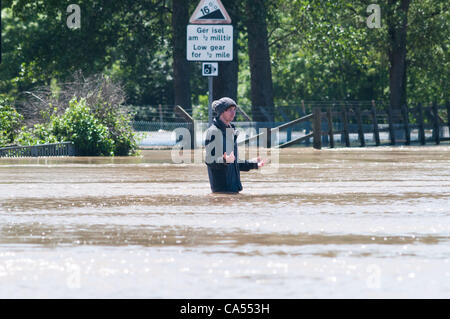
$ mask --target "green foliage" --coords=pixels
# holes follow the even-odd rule
[[[52,78],[63,82],[79,69],[88,76],[93,74],[104,73],[124,82],[129,104],[141,105],[146,104],[171,104],[173,94],[171,79],[170,16],[166,1],[152,0],[145,1],[125,0],[118,1],[102,0],[84,0],[77,2],[81,8],[81,29],[71,30],[66,26],[66,7],[73,2],[66,0],[55,1],[45,0],[7,0],[2,2],[3,10],[3,62],[0,66],[0,92],[19,93],[34,87],[49,84]]]
[[[108,128],[99,121],[91,112],[90,108],[86,104],[86,100],[82,99],[79,101],[73,99],[63,115],[52,117],[51,124],[52,132],[59,141],[72,141],[77,151],[78,155],[83,156],[110,156],[114,155],[114,142],[109,133]]]
[[[22,127],[15,140],[16,144],[24,146],[35,145],[47,144],[52,143],[56,143],[61,142],[57,138],[53,133],[50,125],[48,124],[35,124],[32,128]]]
[[[86,99],[78,99],[74,98],[69,102],[69,106],[62,115],[57,115],[57,111],[55,108],[52,113],[48,112],[43,116],[48,120],[43,124],[36,124],[30,128],[23,126],[14,138],[14,142],[19,145],[36,145],[69,141],[73,142],[77,151],[79,156],[125,156],[137,154],[138,142],[137,135],[132,131],[130,115],[121,113],[118,108],[114,108],[107,103],[98,103],[92,110],[87,104]]]
[[[274,58],[273,68],[275,97],[279,104],[287,104],[298,103],[301,99],[318,100],[331,100],[382,99],[384,83],[381,78],[383,60],[377,55],[378,43],[372,40],[368,34],[379,32],[367,28],[365,19],[366,15],[365,10],[367,6],[355,1],[296,1],[281,4],[276,14],[272,14],[272,25],[278,26],[272,33],[271,48]]]
[[[209,112],[208,107],[209,100],[208,95],[200,95],[198,96],[199,102],[199,104],[193,106],[193,118],[197,120],[208,121]]]
[[[0,97],[0,147],[4,146],[8,144],[13,143],[20,129],[20,126],[23,119],[23,116],[18,113],[12,105],[11,107],[10,100]]]
[[[97,0],[83,0],[79,2],[82,12],[81,30],[69,30],[65,25],[67,14],[65,10],[70,1],[24,0],[4,0],[2,35],[3,62],[0,66],[0,91],[15,95],[37,86],[52,84],[56,96],[59,92],[55,81],[64,81],[79,69],[87,76],[102,73],[122,82],[127,95],[126,104],[143,105],[173,104],[173,57],[171,15],[171,1],[150,0],[146,1],[125,0],[121,1]],[[389,96],[389,50],[392,45],[388,32],[389,20],[399,21],[398,1],[345,0],[339,1],[296,0],[264,0],[267,10],[267,19],[273,79],[275,104],[297,104],[302,100],[363,99],[387,100]],[[449,99],[450,24],[448,4],[441,0],[411,1],[408,14],[407,61],[407,96],[409,104],[434,100],[440,103]],[[250,78],[246,31],[243,22],[248,15],[243,1],[223,0],[225,6],[235,17],[236,28],[239,32],[237,49],[239,57],[238,100],[240,105],[250,105]],[[207,91],[206,81],[200,76],[200,63],[191,63],[192,103],[203,105],[199,101]],[[370,29],[366,26],[367,6],[377,2],[381,7],[381,29]],[[197,2],[189,1],[191,14]]]
[[[114,144],[114,155],[123,156],[134,155],[137,151],[138,145],[136,136],[131,125],[132,115],[131,113],[120,112],[122,110],[117,106],[112,105],[99,99],[96,104],[92,108],[92,115],[99,120],[100,124],[104,125],[108,130],[109,135]]]
[[[420,1],[411,1],[409,23],[408,30],[408,66],[409,64],[407,89],[409,102],[414,104],[418,101],[424,101],[428,102],[435,100],[441,104],[450,99],[450,74],[448,71],[450,68],[450,39],[448,35],[450,32],[450,10],[448,10],[448,3],[436,0],[424,0]]]

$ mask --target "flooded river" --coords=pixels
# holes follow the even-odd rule
[[[437,147],[393,147],[341,149],[316,151],[312,149],[294,148],[281,150],[278,170],[266,175],[263,170],[242,173],[243,192],[238,195],[211,195],[205,164],[172,164],[170,151],[143,151],[141,158],[70,158],[0,159],[0,298],[450,298],[450,146]]]

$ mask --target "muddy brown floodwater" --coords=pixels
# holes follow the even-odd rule
[[[243,191],[240,195],[211,195],[205,164],[172,164],[170,151],[143,151],[141,158],[68,158],[0,159],[0,298],[450,298],[450,146],[393,147],[341,149],[316,151],[304,147],[281,150],[279,168],[270,173],[270,165],[258,171],[242,173]]]

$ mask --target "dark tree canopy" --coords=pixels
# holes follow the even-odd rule
[[[234,61],[220,63],[220,76],[214,80],[216,98],[225,95],[235,98],[257,119],[264,120],[258,106],[263,106],[272,114],[277,105],[300,104],[302,100],[382,100],[390,102],[394,107],[404,104],[433,101],[442,102],[449,99],[449,12],[447,3],[439,0],[377,0],[381,8],[381,28],[369,28],[366,22],[368,15],[367,8],[373,1],[342,0],[338,1],[301,0],[297,1],[266,0],[222,0],[232,18],[235,32]],[[127,95],[126,103],[136,105],[181,104],[189,110],[207,102],[207,80],[201,76],[200,63],[185,61],[186,23],[199,1],[163,0],[121,1],[99,0],[35,0],[4,0],[2,12],[2,63],[0,67],[0,94],[13,96],[37,86],[48,85],[54,81],[65,82],[78,70],[88,76],[102,73],[121,83]],[[81,7],[81,29],[70,30],[66,25],[67,6],[75,2]]]

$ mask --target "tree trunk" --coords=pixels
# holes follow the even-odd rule
[[[219,62],[219,76],[214,77],[213,87],[214,91],[213,98],[215,100],[227,96],[239,103],[237,99],[238,83],[238,71],[239,69],[237,40],[239,35],[238,25],[239,9],[240,0],[222,0],[222,3],[230,16],[233,27],[233,61],[227,62]]]
[[[248,47],[250,64],[251,78],[251,90],[252,112],[254,121],[273,121],[274,115],[273,86],[272,79],[267,27],[265,0],[246,0],[246,23],[248,34]],[[270,118],[266,117],[259,107],[264,107]]]
[[[175,105],[179,105],[185,109],[188,113],[192,114],[192,112],[190,78],[190,66],[186,56],[186,27],[189,21],[189,1],[183,0],[173,0],[172,26],[173,32],[173,65],[174,87],[174,101]]]
[[[406,60],[407,50],[406,46],[407,36],[407,18],[410,2],[410,0],[388,0],[388,16],[387,20],[389,36],[391,43],[389,50],[390,70],[390,103],[393,108],[401,108],[402,105],[406,105],[406,83],[407,65]]]

